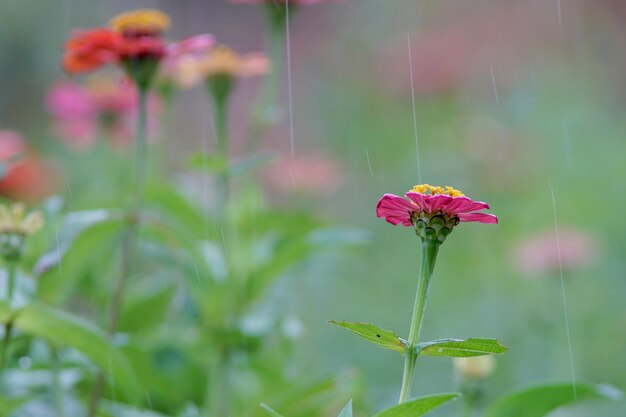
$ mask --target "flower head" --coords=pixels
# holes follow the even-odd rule
[[[140,10],[129,11],[118,15],[110,21],[110,26],[112,30],[126,36],[140,36],[147,35],[152,36],[159,35],[170,26],[170,20],[169,16],[159,10],[149,9],[138,9]]]
[[[26,149],[25,141],[20,133],[10,130],[0,130],[0,164],[6,163],[18,157],[24,153]]]
[[[4,205],[0,205],[0,234],[17,234],[27,236],[29,236],[37,232],[43,226],[44,222],[42,213],[39,211],[34,211],[27,214],[23,203],[16,203],[10,206]]]
[[[258,53],[238,54],[228,47],[220,45],[210,49],[204,56],[189,56],[179,61],[174,74],[175,79],[179,85],[190,87],[204,80],[210,80],[216,78],[225,78],[229,80],[265,75],[270,71],[271,65],[269,60],[263,53]]]
[[[37,232],[44,224],[43,214],[39,211],[34,211],[27,214],[23,203],[18,203],[11,206],[0,205],[0,254],[6,259],[15,259],[20,257],[22,252],[25,239],[29,236]]]
[[[587,266],[600,257],[603,247],[602,242],[590,233],[567,227],[560,231],[558,238],[553,229],[526,236],[515,246],[512,254],[515,265],[522,271],[532,277],[540,277],[556,272],[561,268],[573,270]]]
[[[319,3],[336,1],[338,0],[230,0],[231,3],[246,4],[269,4],[271,5],[288,3],[291,4],[306,5],[310,5]]]
[[[90,30],[81,30],[74,32],[65,45],[65,53],[62,62],[63,68],[68,72],[73,74],[92,71],[106,64],[116,62],[120,59],[118,51],[121,41],[119,35],[105,28],[98,28]]]
[[[496,364],[494,358],[490,355],[481,356],[462,358],[454,358],[453,362],[456,373],[464,380],[481,380],[490,376],[495,369]]]
[[[53,116],[54,128],[70,148],[77,150],[91,147],[99,137],[103,136],[113,144],[118,145],[127,144],[131,142],[135,128],[138,97],[137,89],[129,82],[110,77],[97,75],[88,78],[84,84],[80,84],[69,81],[64,81],[53,84],[46,96],[46,109]],[[158,102],[154,96],[150,94],[148,104],[148,125],[149,131],[156,127],[156,114],[158,110]]]
[[[294,158],[286,156],[279,159],[265,170],[264,178],[272,189],[283,193],[301,194],[305,195],[322,197],[331,195],[340,189],[344,181],[344,177],[341,166],[334,159],[322,154],[309,154],[311,155],[298,156]]]
[[[164,30],[169,27],[170,19],[165,13],[151,9],[142,9],[123,13],[113,18],[110,23],[110,28],[100,28],[76,31],[67,42],[62,63],[63,68],[69,73],[74,74],[93,71],[106,64],[119,64],[140,88],[147,89],[157,73],[160,62],[165,58],[177,56],[191,49],[205,47],[213,43],[213,39],[209,34],[190,38],[177,44],[166,45],[161,36]]]
[[[29,201],[37,201],[50,195],[56,188],[58,177],[58,171],[48,162],[34,154],[28,147],[25,139],[18,132],[6,130],[0,130],[0,165],[2,169],[0,173],[0,195],[13,199]]]
[[[379,200],[376,210],[377,215],[393,225],[414,226],[417,234],[423,239],[442,242],[459,222],[477,222],[494,224],[498,222],[497,217],[491,214],[477,212],[489,208],[488,204],[472,200],[459,191],[449,186],[442,187],[425,184],[415,186],[405,194],[407,199],[391,194],[386,194]]]

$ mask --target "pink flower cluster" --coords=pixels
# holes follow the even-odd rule
[[[84,85],[68,81],[63,81],[53,85],[46,96],[46,107],[49,113],[53,116],[55,128],[58,134],[67,144],[71,148],[77,150],[89,148],[100,138],[105,138],[115,146],[131,143],[134,134],[138,99],[138,93],[135,87],[129,82],[120,82],[106,78],[97,78],[92,80]],[[154,130],[159,105],[156,97],[151,97],[149,101],[149,130]]]

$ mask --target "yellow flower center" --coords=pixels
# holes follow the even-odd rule
[[[170,19],[168,15],[158,10],[152,9],[138,9],[140,10],[129,11],[118,15],[110,21],[110,27],[115,31],[121,33],[126,33],[130,32],[135,33],[140,33],[157,34],[162,32],[168,28],[170,24]]]
[[[202,71],[206,76],[221,75],[235,76],[237,73],[241,64],[240,57],[231,49],[225,46],[220,45],[212,49],[202,62]]]
[[[417,185],[413,187],[410,191],[422,194],[429,195],[433,195],[442,194],[447,195],[453,197],[460,197],[465,195],[462,192],[453,188],[449,186],[442,187],[438,186],[432,186],[428,184],[420,184],[422,185]]]

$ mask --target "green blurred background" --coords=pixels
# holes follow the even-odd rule
[[[327,253],[299,266],[273,288],[263,305],[301,321],[301,331],[290,366],[311,377],[346,369],[359,371],[363,408],[379,409],[395,402],[399,390],[402,360],[325,323],[330,319],[370,321],[404,335],[408,330],[418,267],[418,240],[409,229],[394,227],[375,217],[375,204],[383,193],[401,194],[418,182],[454,186],[472,198],[488,202],[501,221],[499,225],[463,224],[441,249],[423,332],[425,338],[495,336],[510,348],[508,353],[497,358],[497,370],[487,382],[485,403],[533,382],[571,380],[571,371],[555,236],[555,218],[558,223],[575,377],[626,388],[626,337],[625,276],[626,224],[621,217],[626,201],[623,182],[626,172],[626,80],[626,5],[619,0],[443,1],[439,2],[348,0],[301,8],[290,23],[294,145],[296,156],[325,155],[335,167],[327,188],[307,196],[283,190],[270,192],[269,205],[307,210],[336,224],[368,232],[368,242],[355,251]],[[76,164],[50,132],[50,121],[42,100],[50,83],[65,77],[58,64],[65,38],[73,28],[101,26],[116,12],[141,7],[157,7],[172,15],[172,39],[207,31],[239,51],[263,51],[263,16],[259,8],[212,0],[144,1],[0,0],[0,127],[22,131],[34,147],[56,159],[61,169],[76,175]],[[185,179],[187,155],[213,145],[209,102],[201,89],[178,94],[160,136],[165,158],[161,166],[171,178]],[[454,391],[455,385],[451,360],[441,358],[419,361],[414,394]],[[288,155],[290,148],[287,84],[282,80],[279,123],[267,133],[257,148]],[[258,81],[243,81],[235,96],[232,113],[234,152],[241,155],[244,127]],[[623,417],[623,403],[591,403],[554,415]],[[62,190],[72,208],[92,208],[100,202]],[[522,252],[529,239],[544,235],[538,255]],[[432,413],[433,417],[457,415],[453,404]],[[410,67],[414,78],[416,133],[413,125]],[[419,145],[419,168],[416,156],[416,134]],[[411,47],[412,65],[409,60],[407,39]],[[107,175],[88,171],[84,176]]]

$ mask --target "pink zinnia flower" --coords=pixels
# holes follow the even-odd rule
[[[82,85],[67,81],[54,84],[46,96],[46,106],[48,111],[54,118],[55,128],[64,141],[73,149],[83,149],[91,147],[100,136],[104,136],[114,144],[118,145],[132,142],[138,99],[137,89],[130,82],[120,82],[107,78],[99,77],[90,80],[86,85]],[[159,105],[154,96],[149,99],[149,129],[154,130],[156,124],[155,117]]]
[[[490,207],[487,203],[474,201],[467,197],[459,191],[448,186],[444,187],[434,187],[426,184],[414,186],[406,195],[407,199],[391,194],[386,194],[379,200],[376,210],[377,215],[393,225],[414,226],[418,235],[424,239],[433,237],[443,242],[445,238],[459,222],[476,222],[496,224],[498,220],[495,215],[477,212]]]

